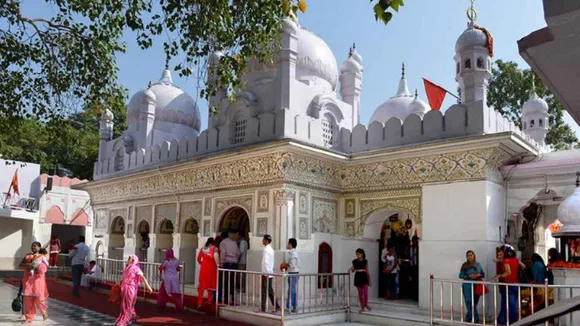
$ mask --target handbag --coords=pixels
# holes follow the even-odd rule
[[[489,293],[489,291],[488,287],[483,284],[476,284],[475,286],[474,293],[479,296]],[[484,279],[480,278],[478,279],[475,280],[477,281],[481,281]]]
[[[111,287],[111,290],[108,301],[111,302],[116,303],[120,303],[121,301],[121,289],[119,285],[115,285]]]
[[[15,298],[12,302],[11,307],[14,313],[15,312],[21,312],[22,310],[22,298],[19,294],[19,296]]]

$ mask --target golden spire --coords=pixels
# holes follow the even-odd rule
[[[474,1],[476,0],[470,0],[471,5],[470,6],[467,10],[467,16],[469,20],[471,25],[475,24],[475,23],[477,20],[477,12],[474,6]]]

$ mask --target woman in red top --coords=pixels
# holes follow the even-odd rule
[[[198,252],[197,261],[200,266],[198,294],[198,308],[201,308],[203,304],[203,297],[205,290],[210,291],[208,294],[208,300],[211,305],[213,298],[213,293],[217,288],[217,271],[219,260],[214,238],[210,237],[206,242],[205,246]]]
[[[497,318],[497,323],[501,325],[505,325],[509,313],[509,323],[511,324],[516,322],[519,316],[518,307],[518,287],[514,286],[500,286],[501,302],[500,311]],[[503,259],[501,272],[493,278],[493,280],[508,283],[515,284],[519,283],[519,274],[520,262],[516,257],[516,253],[513,247],[508,245],[503,245]]]
[[[49,263],[51,267],[57,266],[58,260],[58,256],[61,250],[61,245],[60,241],[57,237],[53,236],[50,243],[49,250]]]

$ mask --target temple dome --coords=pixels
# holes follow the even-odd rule
[[[390,119],[395,117],[403,121],[409,114],[409,106],[414,99],[414,96],[409,92],[404,73],[404,64],[403,69],[402,77],[399,82],[399,86],[396,95],[392,97],[383,103],[376,109],[371,117],[370,122],[377,121],[385,123]]]
[[[468,22],[468,27],[459,37],[456,42],[455,49],[457,53],[463,52],[466,49],[475,47],[479,46],[483,47],[487,47],[487,41],[488,43],[487,35],[483,31],[479,29],[474,27],[474,24]]]
[[[140,109],[142,108],[144,102],[154,103],[155,107],[155,122],[165,122],[183,125],[194,129],[199,133],[201,124],[200,112],[196,102],[192,97],[174,84],[172,80],[170,71],[165,68],[159,81],[151,85],[148,89],[144,89],[139,91],[133,95],[128,104],[127,117],[128,126],[138,123]]]
[[[313,33],[303,28],[298,28],[298,38],[296,72],[296,79],[303,81],[307,81],[315,85],[321,85],[329,90],[335,90],[337,85],[338,77],[338,70],[336,58],[331,50],[326,43],[319,37]]]
[[[427,112],[431,110],[431,109],[428,104],[423,101],[420,98],[419,100],[417,92],[416,90],[415,97],[408,107],[408,114],[415,114],[420,116],[424,116]]]
[[[580,171],[577,175],[576,187],[573,193],[563,201],[560,204],[557,211],[557,218],[563,225],[557,233],[556,235],[564,236],[568,234],[580,234],[580,190],[578,178]]]
[[[534,92],[533,92],[529,99],[523,106],[523,114],[525,115],[542,114],[547,114],[549,110],[549,107],[547,102],[543,99],[537,96],[538,95]]]

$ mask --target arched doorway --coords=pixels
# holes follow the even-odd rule
[[[100,241],[99,241],[96,246],[95,252],[96,254],[96,258],[104,258],[104,246],[102,242]]]
[[[109,234],[108,249],[108,257],[112,259],[123,259],[125,243],[125,239],[124,235],[125,231],[125,222],[122,216],[118,216],[113,219],[111,225]]]
[[[137,227],[137,233],[138,235],[136,241],[136,248],[137,254],[140,260],[146,262],[147,260],[147,254],[150,243],[149,237],[150,231],[150,226],[148,221],[142,220]]]
[[[383,272],[385,267],[383,254],[387,252],[387,245],[393,246],[394,251],[399,263],[399,272],[397,276],[397,286],[398,290],[396,294],[399,298],[414,301],[418,301],[418,290],[419,282],[418,278],[419,258],[419,250],[418,227],[415,222],[415,218],[413,214],[403,209],[393,208],[384,208],[371,212],[365,222],[363,233],[363,237],[367,239],[373,239],[377,241],[377,257],[375,261],[369,260],[369,267],[373,280],[373,284],[378,284],[376,295],[379,297],[385,296],[387,289],[386,276]],[[416,234],[417,236],[415,241],[411,241]]]
[[[199,225],[195,218],[187,218],[183,224],[181,231],[181,239],[179,255],[179,259],[188,263],[188,269],[187,267],[184,275],[186,283],[195,283],[195,274],[196,268],[192,264],[197,264],[196,259],[196,251],[198,247],[198,243]]]
[[[319,245],[318,254],[318,273],[327,273],[329,274],[333,272],[333,252],[331,247],[328,243],[324,242]],[[333,287],[333,281],[332,277],[328,276],[319,276],[317,285],[319,289],[325,289]]]
[[[236,206],[229,209],[224,213],[221,219],[217,229],[218,235],[223,232],[227,232],[233,240],[237,240],[235,235],[239,232],[242,232],[244,237],[249,241],[248,237],[250,230],[250,219],[248,214],[245,209]]]
[[[163,262],[165,257],[165,253],[168,249],[173,247],[173,240],[174,226],[172,221],[168,219],[165,219],[159,222],[156,234],[156,243],[155,262],[159,263]]]

